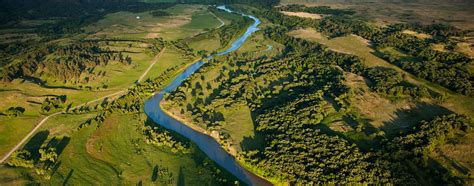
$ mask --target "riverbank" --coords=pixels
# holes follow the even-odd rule
[[[167,112],[161,108],[163,98],[165,94],[173,91],[180,86],[183,81],[189,77],[203,65],[203,60],[193,64],[188,68],[176,77],[176,79],[160,92],[155,93],[150,99],[145,102],[145,112],[152,121],[168,129],[176,132],[191,140],[211,159],[248,185],[271,185],[272,183],[258,175],[250,171],[248,171],[246,167],[241,164],[242,160],[236,159],[237,155],[237,151],[231,152],[228,149],[230,148],[223,147],[219,134],[215,132],[209,132],[199,127],[194,126],[182,118],[176,117],[173,113]],[[215,56],[220,56],[228,54],[235,51],[240,48],[245,41],[255,32],[259,30],[258,26],[261,22],[255,17],[241,13],[236,14],[253,19],[254,23],[248,27],[246,31],[242,36],[235,40],[229,48],[207,58],[211,59]],[[220,6],[217,8],[230,13],[237,13],[228,9],[224,6]]]
[[[163,99],[160,103],[159,107],[161,111],[170,117],[175,119],[181,123],[194,130],[204,135],[208,136],[212,138],[221,145],[221,148],[234,157],[241,166],[263,179],[264,179],[270,182],[274,185],[289,185],[289,183],[283,182],[282,179],[275,177],[268,177],[264,175],[265,171],[249,163],[244,157],[239,154],[238,150],[230,145],[230,144],[225,142],[220,136],[219,131],[209,131],[195,124],[190,119],[183,116],[175,113],[165,108],[165,107],[168,102]]]

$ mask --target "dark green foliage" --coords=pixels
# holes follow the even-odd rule
[[[169,13],[164,11],[154,11],[149,13],[154,17],[161,17],[169,16],[173,15]]]
[[[386,148],[390,151],[392,151],[396,154],[395,157],[400,160],[408,158],[416,157],[417,164],[426,166],[428,162],[428,155],[433,152],[437,146],[444,144],[451,138],[457,137],[458,134],[462,135],[471,130],[472,126],[470,119],[462,115],[452,114],[438,117],[431,121],[422,121],[419,126],[415,127],[412,132],[404,136],[396,137],[387,144]]]
[[[441,23],[436,23],[428,25],[426,25],[419,23],[408,23],[406,24],[395,24],[390,26],[390,27],[399,31],[408,30],[416,31],[417,32],[422,33],[426,33],[432,36],[432,40],[433,39],[438,42],[445,42],[449,40],[449,37],[456,36],[462,36],[469,31],[463,31],[453,26]]]
[[[419,87],[404,81],[400,73],[392,69],[382,68],[370,68],[363,64],[359,58],[355,56],[338,54],[330,51],[322,51],[322,47],[318,44],[299,39],[293,38],[284,34],[287,31],[273,28],[267,32],[267,36],[286,45],[288,50],[292,50],[300,53],[309,52],[306,56],[308,58],[315,57],[319,54],[326,55],[325,63],[331,63],[340,66],[343,70],[357,74],[365,77],[372,82],[369,86],[374,90],[384,95],[396,97],[401,97],[406,96],[416,98],[429,97],[431,96],[428,90],[424,87]],[[320,53],[314,53],[317,49]]]
[[[464,32],[451,26],[439,24],[426,25],[414,24],[398,24],[383,28],[373,26],[364,21],[344,16],[328,16],[320,20],[315,20],[286,16],[274,10],[265,10],[258,13],[274,23],[281,25],[290,30],[295,28],[306,27],[313,27],[330,38],[342,36],[350,34],[355,34],[371,41],[375,48],[393,47],[413,57],[415,61],[406,61],[400,62],[389,56],[381,56],[388,61],[417,76],[439,84],[462,94],[472,96],[474,91],[474,75],[467,70],[467,66],[471,60],[466,55],[456,52],[442,52],[431,49],[430,44],[438,42],[445,42],[448,47],[453,45],[450,36],[461,36]],[[421,39],[401,32],[405,29],[411,29],[422,32],[433,34],[434,39],[426,40]],[[297,6],[292,8],[300,9],[301,7]],[[401,92],[398,87],[396,92]],[[413,90],[408,90],[408,92],[413,92]]]
[[[41,112],[47,113],[51,111],[52,109],[56,109],[61,107],[66,101],[66,95],[64,95],[60,96],[51,98],[47,98],[43,101],[41,109]]]
[[[439,145],[443,145],[451,139],[462,139],[463,136],[472,129],[472,121],[464,115],[452,114],[438,117],[430,121],[423,121],[409,133],[405,135],[397,137],[383,144],[385,153],[389,153],[391,161],[398,162],[403,161],[408,162],[406,166],[415,165],[419,168],[417,170],[407,169],[413,172],[413,174],[419,174],[416,170],[432,176],[426,179],[439,183],[445,183],[464,184],[463,180],[450,174],[449,172],[436,166],[433,166],[429,156],[432,154]]]
[[[172,172],[169,171],[168,167],[155,165],[155,166],[152,173],[152,181],[154,182],[159,181],[162,185],[166,185],[173,184],[175,181],[175,179],[172,173]]]
[[[386,47],[394,47],[416,58],[416,61],[395,62],[399,67],[420,77],[439,84],[458,92],[467,95],[473,95],[474,90],[473,85],[474,79],[472,73],[468,72],[466,66],[472,60],[460,53],[454,52],[442,52],[431,49],[430,44],[435,40],[423,40],[410,35],[401,33],[400,26],[395,26],[382,29],[375,29],[365,23],[360,21],[336,17],[324,18],[320,23],[318,29],[326,35],[333,37],[340,36],[353,33],[365,38],[371,40],[374,45],[379,48]],[[445,31],[445,27],[437,25],[432,25],[425,28],[437,38],[445,38],[450,35],[458,35],[457,31]],[[394,61],[385,57],[390,62]]]
[[[396,71],[392,69],[386,68],[369,68],[365,71],[364,75],[367,79],[371,81],[370,87],[374,90],[380,94],[385,95],[396,97],[400,97],[404,95],[410,96],[416,98],[430,97],[430,94],[427,88],[423,87],[419,87],[414,85],[409,84],[409,83],[404,81],[401,75]]]
[[[369,153],[362,153],[355,145],[351,145],[345,140],[338,137],[328,135],[312,127],[318,125],[325,116],[324,105],[327,104],[324,100],[322,91],[319,91],[314,94],[308,94],[292,100],[288,100],[288,103],[263,110],[256,120],[258,125],[257,130],[265,135],[266,140],[266,146],[260,155],[256,154],[252,157],[259,162],[257,165],[293,183],[302,184],[317,184],[334,182],[341,183],[380,183],[389,182],[390,178],[390,173],[382,167],[379,167],[371,161],[373,154]]]
[[[125,64],[131,64],[132,62],[131,58],[123,55],[121,51],[113,51],[101,48],[101,46],[98,42],[90,41],[86,41],[84,42],[75,43],[65,46],[54,45],[38,46],[35,48],[26,50],[14,57],[20,58],[21,62],[9,65],[1,69],[2,77],[2,81],[11,81],[18,78],[38,77],[40,80],[42,76],[47,76],[62,81],[70,81],[74,82],[81,81],[88,81],[87,79],[79,80],[77,79],[84,73],[91,73],[96,66],[103,66],[107,65],[109,61],[113,60],[121,62]]]
[[[171,149],[172,152],[177,153],[177,152],[184,153],[190,153],[189,144],[185,144],[175,140],[172,134],[162,128],[156,127],[147,126],[143,128],[143,132],[146,137],[146,143],[154,145],[160,147],[164,146]]]
[[[10,108],[3,112],[3,114],[9,117],[16,117],[24,113],[25,111],[26,110],[22,107],[10,107]]]

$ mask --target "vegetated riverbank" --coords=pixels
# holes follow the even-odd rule
[[[174,131],[188,138],[199,146],[209,157],[211,159],[224,168],[246,183],[252,185],[270,185],[271,183],[261,177],[261,176],[247,170],[248,165],[243,166],[242,163],[245,162],[240,159],[236,159],[236,151],[228,148],[223,148],[219,135],[217,133],[207,131],[201,128],[190,124],[181,118],[175,116],[174,114],[162,109],[161,105],[164,95],[176,89],[182,82],[182,81],[190,76],[205,63],[201,61],[194,64],[180,75],[162,91],[157,93],[145,103],[145,111],[150,118],[155,122],[166,128]],[[231,47],[226,50],[211,56],[207,59],[211,59],[215,56],[222,56],[239,49],[251,34],[258,30],[258,25],[260,24],[260,20],[255,17],[241,13],[239,13],[240,15],[251,18],[255,21],[242,36],[232,43]],[[232,11],[220,5],[219,9],[229,12],[233,12]]]

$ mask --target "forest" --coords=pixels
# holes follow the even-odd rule
[[[173,92],[165,97],[166,102],[163,107],[167,109],[178,108],[181,115],[191,119],[194,123],[210,131],[218,130],[225,145],[233,134],[225,130],[226,121],[221,108],[230,108],[241,103],[250,109],[256,132],[264,141],[249,139],[248,143],[257,143],[257,147],[244,147],[241,155],[247,163],[261,171],[263,176],[287,181],[291,184],[299,185],[332,183],[401,184],[424,184],[428,183],[465,184],[465,180],[453,175],[447,170],[436,165],[429,158],[437,147],[455,139],[461,139],[472,130],[472,122],[469,117],[461,114],[440,115],[432,119],[408,124],[414,128],[398,133],[394,137],[386,136],[381,129],[370,132],[372,146],[368,148],[342,133],[329,129],[326,122],[334,117],[351,118],[355,113],[349,100],[353,95],[351,88],[345,84],[345,73],[350,72],[363,77],[368,80],[367,84],[374,93],[397,100],[439,99],[440,94],[422,85],[416,85],[407,81],[401,73],[390,68],[372,67],[366,66],[358,56],[328,50],[320,44],[291,37],[286,34],[289,30],[300,27],[314,27],[333,38],[353,33],[369,39],[373,42],[375,48],[391,46],[415,56],[426,63],[447,64],[430,70],[436,71],[437,78],[422,75],[423,69],[411,70],[407,67],[400,67],[418,76],[437,83],[467,95],[471,95],[472,74],[466,76],[460,73],[445,72],[439,69],[463,69],[470,59],[459,53],[439,53],[427,47],[431,41],[422,40],[402,33],[398,25],[378,30],[359,20],[343,19],[352,13],[337,13],[333,12],[334,16],[320,20],[313,20],[281,15],[278,10],[306,11],[303,6],[272,9],[265,9],[254,13],[271,21],[274,25],[268,27],[262,31],[264,36],[283,45],[282,53],[274,57],[260,56],[250,53],[236,53],[208,62]],[[433,25],[422,28],[431,33],[440,33],[435,37],[445,37],[459,33],[446,27]],[[369,131],[363,123],[356,122],[354,128],[360,128],[364,131]],[[214,77],[205,76],[217,69],[219,73]]]
[[[133,62],[129,56],[124,56],[121,51],[113,51],[105,49],[101,49],[97,42],[86,41],[82,43],[75,43],[68,46],[46,45],[40,45],[35,48],[14,54],[20,56],[25,56],[22,61],[8,65],[2,69],[2,81],[11,81],[18,78],[22,78],[35,77],[41,80],[41,76],[48,76],[60,81],[83,81],[87,82],[89,78],[77,79],[84,73],[93,73],[94,67],[107,65],[109,61],[117,61],[126,65],[129,65]],[[101,74],[94,74],[100,76],[104,74],[100,73]],[[16,61],[20,58],[16,57]]]
[[[474,75],[467,70],[467,66],[471,59],[464,54],[457,52],[443,52],[434,50],[429,45],[435,43],[442,43],[451,46],[453,41],[449,38],[455,36],[461,36],[468,31],[461,31],[451,26],[441,24],[423,25],[416,23],[396,24],[383,28],[371,26],[365,21],[353,18],[346,14],[336,14],[325,17],[321,20],[315,20],[286,16],[273,10],[259,12],[261,15],[266,17],[272,21],[286,27],[290,30],[296,27],[312,27],[321,32],[330,38],[338,37],[351,34],[355,34],[364,38],[370,41],[374,48],[378,49],[386,47],[393,47],[415,58],[411,61],[397,61],[393,59],[388,61],[395,64],[401,68],[417,76],[446,87],[454,91],[467,95],[472,96],[473,92]],[[434,35],[431,39],[422,39],[401,32],[407,29],[411,29]],[[295,6],[290,6],[282,9],[296,9],[302,11],[307,11],[303,5]],[[389,56],[384,56],[384,59],[389,59]]]

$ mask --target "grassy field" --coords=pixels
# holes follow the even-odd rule
[[[93,77],[87,82],[61,82],[43,75],[42,79],[47,81],[48,88],[29,81],[17,80],[10,83],[0,83],[0,96],[5,99],[0,104],[0,112],[14,106],[20,106],[26,109],[24,115],[14,118],[0,116],[0,154],[4,154],[9,149],[37,123],[44,116],[39,113],[43,100],[53,95],[67,95],[67,100],[64,106],[71,104],[72,106],[84,103],[116,92],[127,88],[134,84],[137,80],[150,65],[155,56],[147,50],[147,43],[127,41],[101,43],[106,48],[117,51],[124,51],[123,56],[130,56],[133,62],[130,66],[121,63],[112,61],[108,65],[95,67],[93,73],[106,72],[105,76],[86,75]],[[101,38],[104,33],[104,38],[139,39],[145,38],[149,34],[153,34],[157,28],[164,33],[168,29],[170,34],[158,35],[167,39],[176,39],[176,37],[189,37],[205,30],[214,28],[220,25],[219,21],[207,11],[207,7],[199,5],[178,5],[165,10],[176,16],[154,18],[147,12],[136,14],[128,12],[120,12],[107,15],[103,20],[84,28],[89,35],[82,35],[59,39],[53,42],[66,44],[76,42],[84,37],[91,39]],[[156,77],[165,70],[172,66],[186,62],[178,50],[170,49],[163,54],[163,59],[156,64],[145,77],[145,79]],[[128,29],[140,30],[140,32],[132,32]],[[90,86],[93,90],[87,90],[84,86]],[[29,21],[32,23],[39,24],[38,21]],[[221,16],[225,15],[231,18],[226,13],[221,13]],[[141,16],[140,20],[136,20],[136,16]],[[108,88],[103,88],[104,84]]]
[[[90,118],[93,114],[84,115],[62,115],[48,122],[33,139],[42,139],[29,144],[45,144],[53,140],[66,141],[61,148],[61,153],[57,166],[53,170],[51,180],[40,179],[35,174],[25,170],[9,168],[0,168],[1,175],[0,180],[11,180],[3,183],[11,183],[28,182],[27,176],[18,174],[27,174],[39,179],[42,183],[55,185],[60,184],[123,184],[128,185],[141,183],[145,185],[157,184],[162,185],[169,185],[165,182],[169,176],[173,180],[171,185],[202,185],[214,185],[218,184],[214,177],[215,172],[205,162],[212,164],[203,153],[193,147],[191,154],[175,153],[171,152],[168,148],[149,145],[144,142],[144,136],[139,129],[146,122],[146,116],[142,114],[136,115],[113,114],[100,127],[92,126],[76,131],[76,129],[85,119]],[[152,175],[155,166],[167,169],[170,175],[155,179]],[[224,172],[220,174],[232,180],[232,176]],[[27,150],[35,147],[26,145]]]
[[[474,29],[474,16],[472,12],[474,5],[473,1],[467,0],[454,1],[438,0],[429,1],[425,0],[401,1],[403,0],[385,1],[357,0],[350,1],[334,0],[282,0],[280,4],[304,4],[307,6],[330,6],[336,8],[349,8],[356,11],[355,15],[364,19],[367,19],[381,25],[385,25],[393,23],[406,22],[420,22],[429,24],[435,22],[448,23],[463,29]]]
[[[83,84],[94,88],[92,90],[82,89],[78,89],[78,85],[74,85],[67,83],[48,81],[48,87],[44,87],[32,82],[19,80],[8,83],[1,83],[0,86],[1,91],[0,94],[5,99],[0,105],[0,110],[3,111],[13,106],[17,107],[20,106],[25,108],[25,113],[19,117],[11,118],[4,116],[0,116],[0,139],[5,137],[5,140],[0,140],[0,154],[3,154],[18,142],[22,137],[26,135],[39,120],[44,117],[40,112],[43,100],[54,95],[67,95],[67,100],[63,106],[71,104],[72,106],[81,104],[125,89],[133,85],[136,81],[149,66],[153,57],[142,52],[137,54],[129,54],[135,62],[131,65],[126,65],[116,62],[112,62],[107,66],[95,68],[95,71],[106,71],[107,75]],[[162,71],[176,62],[167,60],[156,64],[152,70],[148,77],[157,77],[157,73]],[[108,88],[95,89],[107,84]]]
[[[212,29],[220,25],[220,22],[212,15],[208,11],[206,6],[198,5],[183,5],[181,4],[164,10],[173,16],[158,17],[154,17],[148,12],[137,13],[125,12],[119,12],[107,15],[105,18],[84,28],[86,32],[91,34],[89,38],[112,38],[129,39],[152,38],[160,37],[169,40],[174,40],[189,37],[209,29]],[[140,16],[140,20],[136,18]]]

